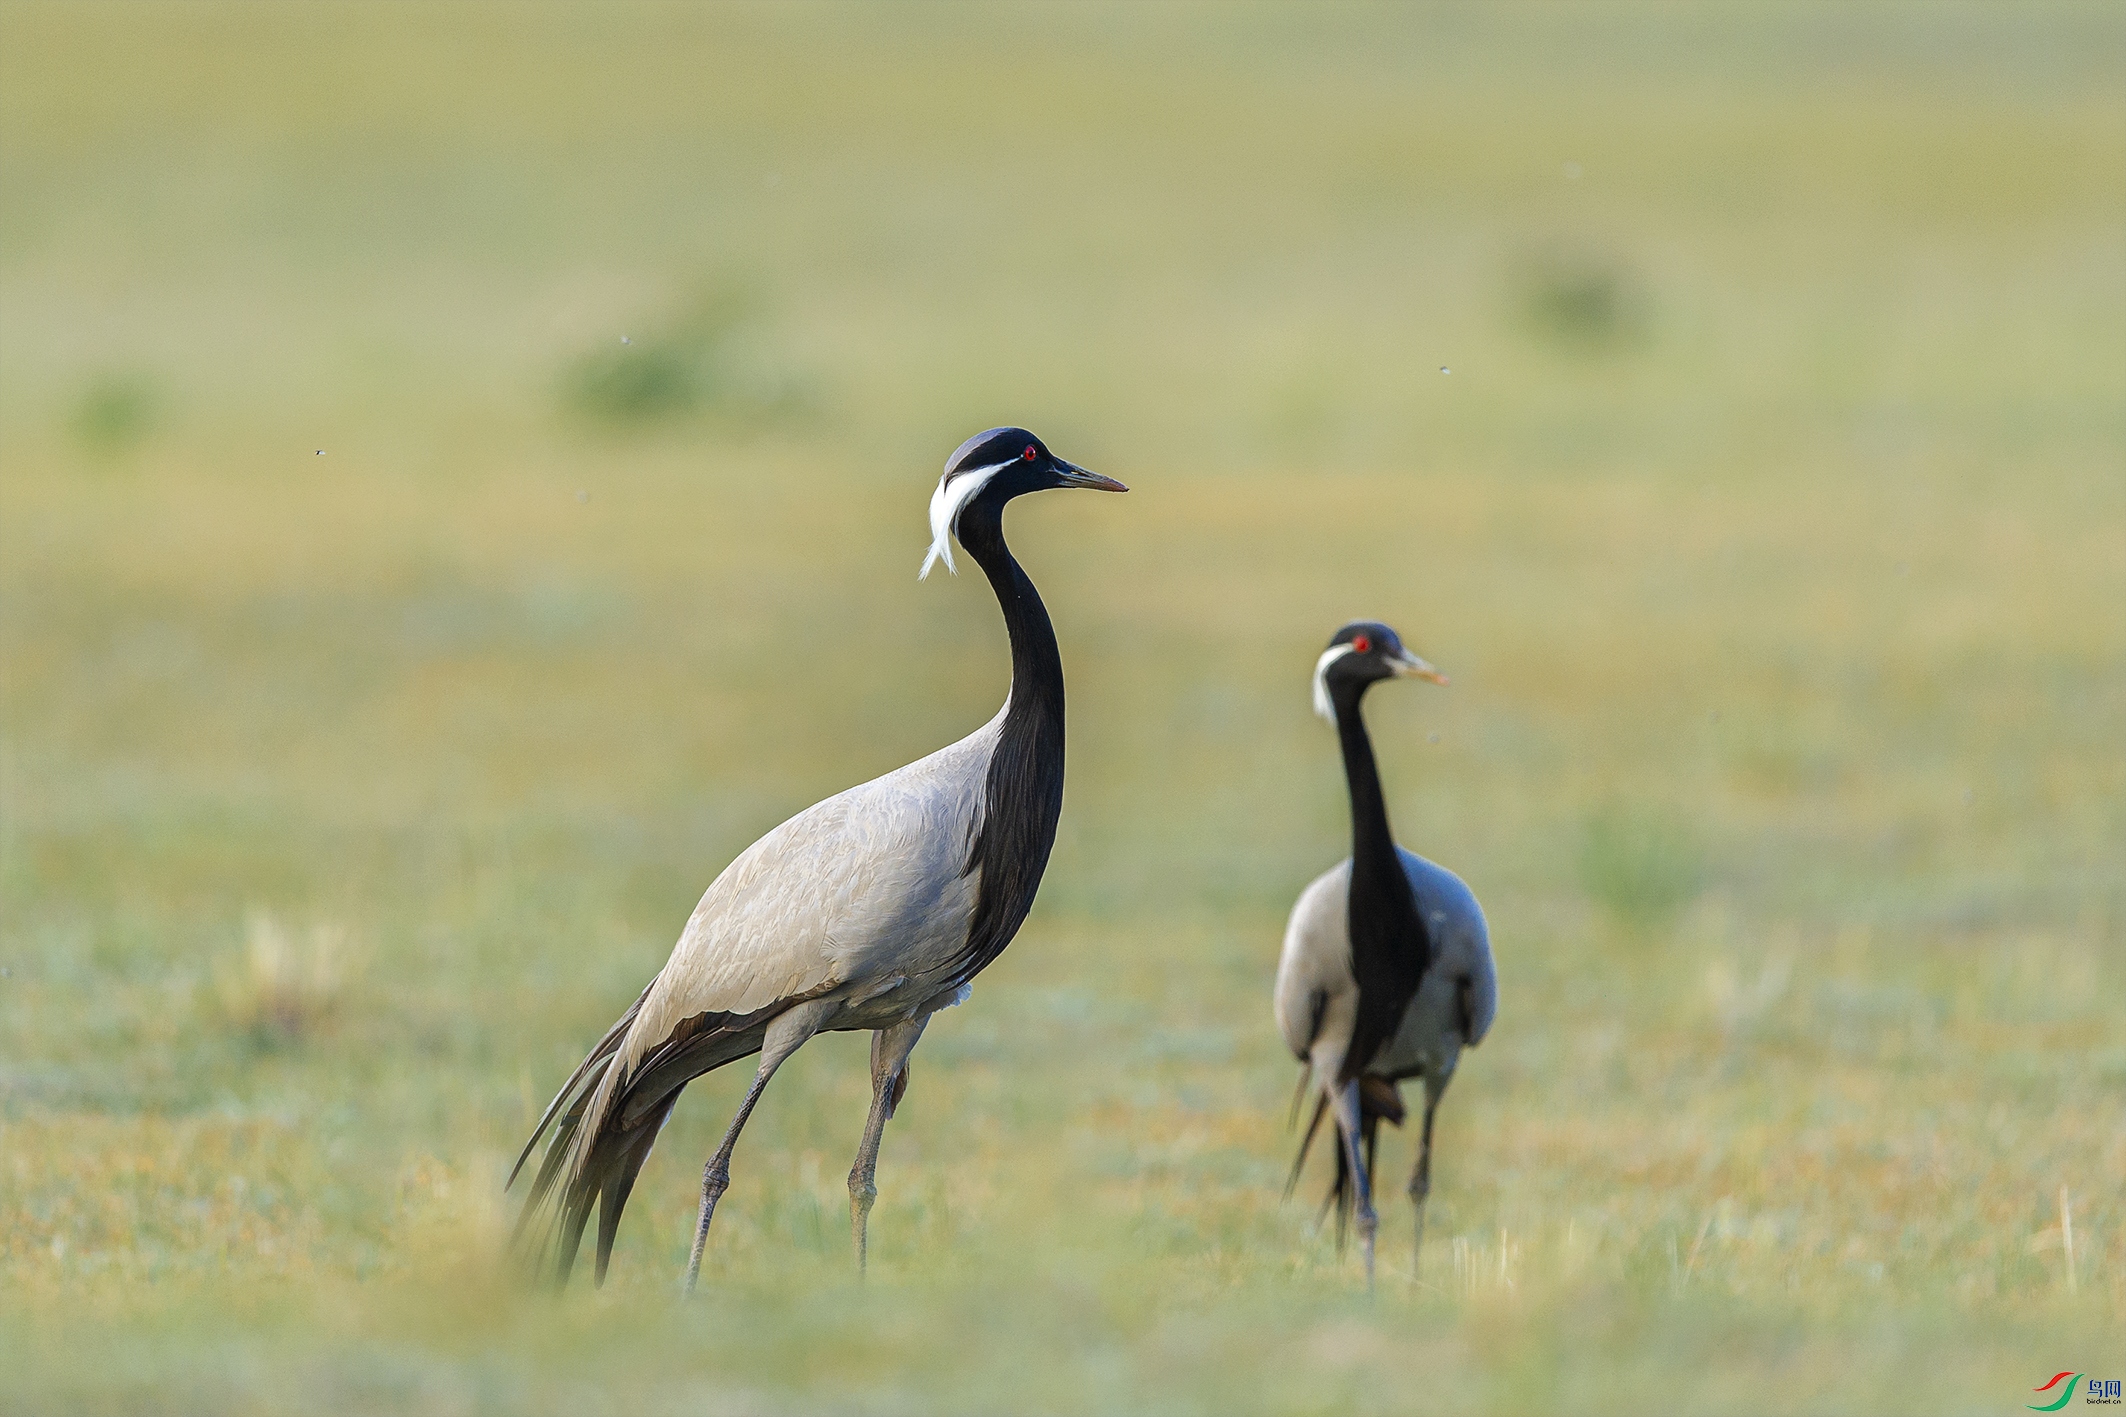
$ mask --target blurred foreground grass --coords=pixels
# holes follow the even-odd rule
[[[2126,613],[2126,27],[2112,8],[1198,10],[9,8],[0,11],[0,622],[6,658],[0,901],[0,1408],[129,1411],[2009,1410],[2035,1381],[2126,1353]],[[522,1294],[499,1274],[505,1164],[540,1103],[665,954],[695,895],[735,850],[798,807],[964,733],[995,708],[1005,650],[980,579],[914,581],[934,468],[959,437],[1005,419],[1137,488],[1129,499],[1039,498],[1014,513],[1014,537],[1057,617],[1073,688],[1071,790],[1056,860],[1027,931],[927,1038],[885,1149],[869,1287],[849,1275],[843,1178],[863,1114],[862,1039],[821,1039],[786,1068],[746,1136],[698,1305],[674,1305],[699,1167],[743,1086],[736,1070],[696,1084],[643,1177],[604,1293]],[[1329,628],[1356,613],[1395,621],[1456,683],[1377,696],[1372,711],[1402,838],[1465,874],[1491,913],[1505,1006],[1444,1108],[1427,1266],[1412,1286],[1393,1137],[1379,1300],[1280,1190],[1290,1078],[1266,1006],[1283,909],[1345,832],[1332,737],[1308,717],[1304,676]]]

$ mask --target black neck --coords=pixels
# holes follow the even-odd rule
[[[1332,694],[1351,807],[1353,839],[1354,885],[1360,878],[1389,877],[1403,880],[1370,738],[1363,720],[1360,704],[1366,685],[1338,686]]]
[[[1354,972],[1361,1000],[1357,1027],[1345,1065],[1346,1076],[1357,1076],[1392,1036],[1430,963],[1431,944],[1392,834],[1372,746],[1359,707],[1366,683],[1334,685],[1332,695],[1352,810],[1352,866],[1348,898],[1348,922]]]
[[[988,576],[1005,620],[1012,657],[1012,683],[1001,731],[986,772],[981,827],[969,855],[968,869],[981,871],[976,907],[958,968],[962,983],[1001,953],[1029,911],[1052,848],[1060,814],[1064,775],[1064,683],[1059,651],[1050,619],[1032,582],[1008,550],[1002,531],[1002,505],[977,498],[961,514],[957,539]]]
[[[1060,749],[1064,704],[1064,684],[1060,655],[1052,624],[1037,590],[1006,545],[1001,524],[1002,507],[976,503],[963,512],[958,533],[962,545],[984,571],[998,599],[1008,633],[1012,664],[1007,730],[1014,721],[1026,723],[1036,716],[1053,717]]]

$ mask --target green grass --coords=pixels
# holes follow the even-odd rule
[[[2126,340],[2126,26],[2115,7],[1731,6],[1417,9],[5,6],[0,12],[0,1409],[27,1411],[2009,1411],[2055,1370],[2118,1368],[2126,1297]],[[861,1038],[820,1039],[783,1070],[742,1144],[697,1304],[676,1304],[699,1168],[744,1085],[736,1069],[692,1088],[638,1187],[604,1292],[526,1293],[503,1270],[506,1163],[548,1093],[663,959],[694,898],[730,855],[795,809],[967,732],[1003,693],[1003,636],[980,578],[914,580],[937,463],[967,432],[1009,419],[1135,491],[1022,503],[1011,530],[1057,621],[1071,683],[1071,779],[1060,843],[1027,929],[926,1039],[883,1153],[868,1287],[849,1273],[843,1178],[866,1104]],[[1444,1105],[1423,1282],[1409,1274],[1405,1136],[1388,1141],[1380,1294],[1281,1191],[1291,1077],[1267,1005],[1284,908],[1345,846],[1334,739],[1308,715],[1305,674],[1330,629],[1380,615],[1455,677],[1372,700],[1398,834],[1467,877],[1491,915],[1503,1009]]]

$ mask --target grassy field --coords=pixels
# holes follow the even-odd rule
[[[2126,1372],[2126,10],[2091,7],[583,8],[8,5],[0,11],[0,788],[0,1410],[43,1413],[2015,1411],[2054,1371]],[[642,1178],[604,1291],[528,1292],[503,1267],[506,1162],[548,1093],[663,959],[696,895],[733,853],[792,811],[979,725],[1004,690],[1004,637],[980,577],[915,581],[938,463],[968,432],[1011,420],[1136,491],[1020,503],[1011,529],[1056,618],[1072,688],[1069,802],[1042,897],[1018,942],[928,1034],[884,1150],[869,1285],[850,1272],[843,1179],[866,1105],[862,1038],[823,1038],[785,1067],[742,1144],[697,1303],[676,1303],[698,1176],[746,1070],[695,1085]],[[1411,1275],[1403,1134],[1389,1138],[1379,1295],[1281,1188],[1291,1081],[1267,999],[1285,907],[1347,844],[1333,736],[1308,714],[1306,676],[1331,628],[1360,613],[1389,619],[1455,682],[1376,693],[1370,709],[1400,837],[1468,878],[1491,916],[1503,1010],[1443,1107],[1429,1248]]]

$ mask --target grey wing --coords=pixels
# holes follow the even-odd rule
[[[853,999],[945,970],[965,936],[979,882],[967,869],[968,848],[979,819],[982,785],[995,739],[996,722],[921,761],[819,803],[773,830],[735,859],[703,895],[670,958],[647,994],[620,1053],[627,1068],[687,1020],[703,1014],[749,1016],[786,1002],[844,989]]]
[[[733,860],[704,893],[664,968],[558,1096],[530,1143],[558,1117],[562,1127],[536,1180],[528,1216],[560,1175],[578,1175],[607,1127],[609,1110],[622,1098],[622,1125],[633,1125],[692,1077],[757,1048],[763,1026],[797,1001],[835,996],[845,1005],[873,1000],[873,1013],[897,999],[925,1002],[926,969],[942,980],[967,932],[980,879],[967,869],[968,845],[979,822],[981,790],[1002,714],[976,733],[919,761],[815,805],[772,830]]]
[[[1283,1039],[1295,1056],[1306,1060],[1324,1026],[1348,1026],[1358,990],[1351,963],[1347,918],[1349,867],[1348,858],[1310,883],[1299,897],[1288,920],[1275,987],[1274,1010]]]
[[[1483,1039],[1495,1018],[1497,1002],[1496,972],[1483,911],[1467,885],[1451,871],[1398,846],[1406,872],[1433,939],[1435,971],[1443,969],[1462,986],[1464,1042],[1472,1047]]]

